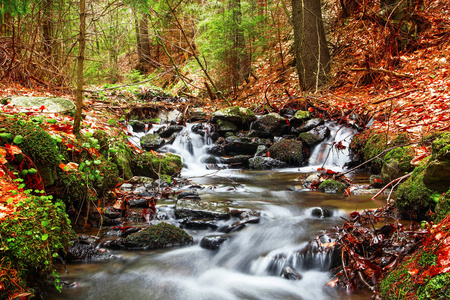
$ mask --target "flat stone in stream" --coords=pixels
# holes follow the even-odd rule
[[[181,199],[190,200],[196,200],[200,201],[201,199],[198,193],[196,192],[182,192],[177,196],[177,200],[183,200]]]
[[[215,220],[207,219],[185,219],[180,222],[181,225],[182,223],[182,228],[193,229],[199,229],[203,230],[210,229],[217,230],[218,226]]]
[[[71,244],[64,258],[68,262],[84,261],[83,262],[109,259],[115,257],[108,253],[99,249],[95,245],[98,239],[99,238],[91,236],[83,235],[79,235],[78,239],[70,242]]]
[[[182,131],[184,127],[180,125],[168,125],[170,126],[166,126],[162,127],[156,131],[156,134],[163,138],[168,138],[174,133],[176,133]]]
[[[250,169],[259,170],[267,170],[283,168],[287,167],[286,163],[276,159],[269,157],[265,157],[257,156],[250,159],[249,160],[249,167]]]
[[[217,250],[220,248],[221,244],[228,240],[230,236],[226,235],[209,235],[211,236],[207,236],[203,237],[200,243],[200,246],[205,249],[213,250]]]
[[[183,230],[172,224],[163,222],[156,225],[152,225],[137,232],[129,235],[125,238],[118,238],[114,240],[106,242],[103,246],[113,249],[142,250],[164,248],[176,246],[180,246],[193,243],[193,238]]]
[[[175,206],[175,214],[176,218],[182,218],[205,219],[229,219],[230,217],[229,208],[222,203],[213,201],[201,201],[195,200],[184,199],[178,200]]]

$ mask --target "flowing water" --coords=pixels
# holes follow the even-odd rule
[[[334,276],[329,270],[332,263],[332,252],[304,251],[309,241],[328,230],[342,223],[342,218],[351,211],[382,206],[384,200],[372,201],[369,196],[354,196],[346,198],[336,195],[319,193],[303,188],[301,181],[308,173],[320,167],[340,169],[348,158],[348,153],[331,150],[334,141],[342,141],[347,147],[353,131],[332,125],[331,137],[312,151],[311,166],[270,171],[208,170],[201,161],[210,143],[208,139],[192,133],[189,126],[179,134],[172,146],[166,147],[166,151],[176,152],[183,156],[185,167],[181,176],[190,179],[192,184],[200,186],[197,191],[203,201],[220,201],[228,204],[229,208],[256,210],[260,212],[260,224],[247,224],[243,230],[233,233],[231,238],[222,244],[219,250],[213,251],[202,248],[198,245],[154,251],[130,251],[114,252],[120,259],[107,262],[71,264],[67,274],[61,270],[61,280],[76,282],[75,287],[64,288],[61,294],[53,292],[48,299],[218,299],[315,299],[370,299],[370,293],[350,294],[344,291],[331,288],[325,284]],[[173,216],[174,199],[158,202],[158,213],[168,216],[168,221],[177,224]],[[280,275],[284,267],[291,267],[304,277],[296,281],[284,279]],[[206,235],[222,234],[213,230],[186,230],[198,242]],[[324,208],[333,214],[325,218],[312,213]],[[357,183],[367,182],[367,175],[353,175],[352,179]],[[237,220],[219,221],[219,228]]]

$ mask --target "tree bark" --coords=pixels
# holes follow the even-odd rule
[[[292,10],[294,30],[294,42],[296,58],[296,65],[299,77],[300,85],[302,89],[307,90],[317,89],[318,87],[326,82],[328,73],[330,68],[329,64],[330,58],[326,40],[324,27],[322,22],[321,5],[320,0],[292,0]]]
[[[83,72],[84,58],[86,31],[85,24],[86,26],[86,21],[85,0],[80,0],[80,23],[79,46],[79,54],[77,60],[78,65],[77,66],[77,79],[76,102],[76,116],[75,116],[73,133],[78,134],[80,130],[81,118],[83,102],[82,100],[83,94]]]
[[[139,37],[138,35],[139,40],[137,41],[141,44],[137,47],[140,49],[139,63],[141,71],[146,72],[148,71],[150,63],[150,58],[151,52],[149,36],[148,31],[148,15],[145,13],[143,13],[139,23]]]

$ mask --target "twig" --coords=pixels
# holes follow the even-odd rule
[[[379,104],[387,101],[404,95],[418,90],[419,89],[410,89],[412,90],[408,90],[393,96],[391,96],[378,100],[372,102],[369,104],[374,105]]]
[[[373,200],[376,198],[386,189],[392,184],[396,182],[404,179],[412,175],[413,172],[411,172],[390,182],[385,186],[375,195],[370,199]]]
[[[388,70],[381,68],[374,68],[371,67],[367,68],[352,68],[349,70],[354,71],[368,71],[368,70],[376,72],[385,73],[393,75],[399,77],[404,77],[409,78],[413,77],[412,75],[408,74],[404,74],[393,71]]]

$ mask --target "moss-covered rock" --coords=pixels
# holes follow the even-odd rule
[[[277,113],[270,113],[262,116],[252,123],[251,128],[256,131],[257,136],[262,137],[269,137],[278,136],[281,134],[283,125],[286,125],[286,120]]]
[[[441,193],[446,192],[450,187],[450,133],[444,133],[438,138],[433,141],[432,146],[432,154],[431,159],[425,171],[424,184],[429,188],[437,191]]]
[[[164,175],[172,176],[180,173],[182,168],[182,161],[180,156],[173,154],[157,154],[149,152],[144,152],[134,156],[132,163],[132,170],[134,175],[144,176],[156,179]]]
[[[237,126],[233,123],[229,121],[219,119],[218,121],[217,119],[217,131],[220,132],[233,132],[237,130]]]
[[[435,214],[433,215],[435,223],[440,221],[447,216],[450,212],[450,189],[444,194],[439,195],[435,193],[431,196],[433,200],[437,199],[437,203],[435,209]]]
[[[414,154],[414,149],[410,145],[405,147],[399,147],[392,150],[387,153],[384,157],[384,162],[381,171],[381,178],[383,183],[386,184],[397,178],[398,178],[412,171],[414,168],[411,164]]]
[[[255,120],[256,120],[256,117],[254,113],[250,110],[246,108],[235,106],[236,107],[231,107],[222,109],[213,113],[211,116],[211,121],[215,123],[219,120],[223,120],[243,125],[245,124],[249,124]]]
[[[319,191],[327,193],[343,193],[344,191],[347,187],[345,184],[339,181],[331,179],[328,179],[324,181],[318,186]]]
[[[165,141],[163,138],[162,138],[157,134],[149,133],[142,137],[141,136],[140,143],[143,149],[148,150],[155,150],[164,145]]]
[[[299,139],[305,143],[310,147],[312,147],[318,144],[323,141],[330,135],[330,131],[328,127],[322,125],[315,128],[307,132],[303,132],[299,134]]]
[[[10,104],[21,107],[25,107],[30,108],[32,107],[39,108],[43,106],[45,107],[46,111],[50,112],[59,113],[75,113],[75,104],[71,101],[67,99],[62,98],[48,97],[24,97],[21,96],[17,97],[12,97]]]
[[[57,179],[56,169],[61,161],[60,154],[56,139],[52,138],[48,133],[38,126],[38,122],[28,121],[20,119],[10,118],[6,118],[2,122],[1,127],[1,133],[10,133],[12,138],[0,138],[0,145],[3,145],[13,143],[14,137],[19,136],[24,137],[19,146],[22,152],[33,160],[46,187],[53,185]]]
[[[124,244],[129,248],[138,249],[153,249],[169,247],[174,246],[180,246],[193,243],[193,238],[189,235],[183,230],[171,224],[163,222],[156,225],[152,225],[136,233],[130,235],[124,240]]]
[[[304,162],[303,147],[302,142],[295,140],[288,139],[284,139],[275,143],[269,148],[268,152],[270,153],[270,157],[286,163],[293,166],[299,166]]]
[[[412,174],[404,183],[400,184],[396,193],[396,198],[395,205],[398,209],[400,214],[406,219],[421,220],[427,218],[427,212],[434,209],[436,203],[431,196],[435,193],[427,187],[423,182],[424,178],[424,173],[426,166],[426,161],[423,161],[420,165],[415,168]]]

